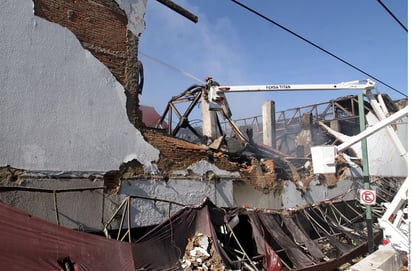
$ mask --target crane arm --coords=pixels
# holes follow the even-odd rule
[[[357,81],[344,82],[335,84],[282,84],[264,85],[224,86],[211,86],[211,89],[215,89],[216,92],[248,92],[271,91],[285,91],[316,90],[347,90],[351,89],[362,90],[372,89],[375,87],[375,83],[368,79],[367,80],[361,81],[357,80]]]
[[[318,91],[325,90],[366,90],[370,90],[375,88],[375,82],[368,79],[361,81],[359,80],[339,83],[335,84],[284,84],[262,85],[250,85],[228,86],[221,86],[218,84],[213,84],[208,86],[208,98],[209,102],[214,103],[222,103],[225,98],[225,93],[238,92],[248,92],[289,91],[301,91],[314,90]],[[215,104],[215,109],[220,107]]]

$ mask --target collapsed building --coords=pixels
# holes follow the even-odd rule
[[[193,256],[192,249],[217,256],[208,265],[220,266],[210,270],[239,269],[246,267],[273,270],[308,270],[335,258],[334,266],[340,265],[365,251],[362,218],[362,207],[356,204],[357,192],[362,185],[363,174],[360,161],[352,164],[342,160],[337,174],[314,174],[309,150],[311,145],[334,144],[360,132],[356,97],[349,97],[328,103],[323,115],[311,111],[286,117],[283,111],[278,115],[275,148],[264,147],[259,137],[259,130],[246,127],[250,135],[247,143],[238,140],[236,125],[225,131],[225,140],[210,141],[190,135],[191,141],[184,135],[166,132],[172,125],[161,119],[159,123],[168,128],[153,127],[148,118],[150,109],[139,104],[139,95],[143,95],[143,67],[137,57],[139,36],[144,31],[145,0],[44,1],[40,0],[26,1],[3,1],[0,9],[2,28],[0,79],[2,83],[0,112],[2,125],[0,159],[0,201],[5,203],[2,222],[17,208],[15,223],[44,225],[44,231],[56,232],[65,227],[77,231],[72,238],[78,240],[77,246],[83,247],[84,232],[95,233],[134,244],[131,248],[113,240],[104,245],[116,247],[126,260],[125,269],[162,270],[191,269],[199,257]],[[383,130],[368,138],[368,145],[386,147],[369,149],[370,172],[381,202],[390,201],[407,174],[407,167]],[[32,254],[24,264],[58,268],[71,260],[92,268],[94,263],[80,254],[73,254],[69,247],[56,254]],[[20,257],[10,257],[10,252],[23,246],[22,240],[10,238],[20,233],[12,233],[3,249],[2,259],[17,270]],[[396,131],[405,145],[407,140],[407,118],[397,121]],[[147,256],[148,250],[166,248],[164,262]],[[386,99],[391,114],[403,108],[404,104]],[[180,97],[193,101],[194,97],[202,100],[202,93],[185,91]],[[372,107],[365,102],[369,124],[376,123]],[[278,237],[279,231],[291,236],[295,230],[302,235],[289,238]],[[1,222],[3,235],[15,224]],[[350,155],[360,158],[359,147],[352,147]],[[343,222],[337,218],[329,226],[330,214],[345,218]],[[180,220],[187,223],[186,227],[170,227]],[[33,241],[32,251],[36,250],[37,236],[28,234]],[[188,118],[183,118],[179,128],[188,128]],[[163,231],[169,237],[160,242],[156,242]],[[357,233],[346,229],[357,224]],[[198,130],[189,125],[190,134]],[[249,238],[235,239],[245,233]],[[56,241],[55,246],[60,248],[64,245]],[[62,236],[72,234],[64,229]],[[97,244],[101,239],[90,237]]]

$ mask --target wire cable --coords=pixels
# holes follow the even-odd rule
[[[408,31],[408,30],[400,21],[386,6],[382,1],[378,0],[377,0],[379,3],[395,20],[407,33]]]
[[[347,65],[360,72],[366,75],[370,78],[382,84],[391,89],[399,94],[403,95],[404,97],[408,97],[407,95],[400,91],[389,85],[372,75],[359,68],[334,54],[311,41],[307,39],[293,31],[278,23],[260,13],[253,9],[241,3],[236,0],[230,0],[245,9],[251,12],[261,18],[275,25],[289,33],[322,51]]]

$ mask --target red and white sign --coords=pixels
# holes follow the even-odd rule
[[[360,192],[360,201],[362,204],[369,205],[375,205],[376,203],[376,191],[374,190],[361,189]]]

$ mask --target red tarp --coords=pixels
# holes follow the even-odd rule
[[[43,220],[32,216],[19,210],[2,203],[0,203],[0,264],[1,270],[6,270],[10,271],[15,270],[64,270],[58,262],[63,260],[69,256],[71,264],[74,264],[74,270],[97,270],[101,271],[108,270],[112,271],[135,270],[131,247],[129,243],[109,239],[91,234],[74,231]]]

